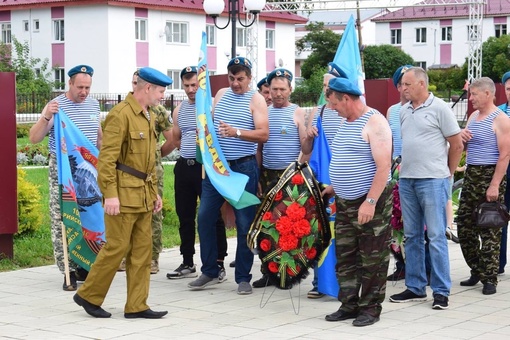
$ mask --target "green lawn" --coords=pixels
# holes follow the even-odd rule
[[[19,236],[15,236],[14,243],[14,259],[0,259],[0,272],[18,269],[52,264],[54,263],[50,231],[48,187],[48,168],[26,168],[26,178],[31,182],[38,185],[42,197],[43,207],[43,222],[41,227],[38,231],[31,234]],[[175,212],[174,195],[174,182],[173,165],[165,165],[164,188],[164,198],[163,245],[166,248],[177,246],[180,242],[178,230],[179,225],[177,216]],[[230,237],[235,235],[235,230],[228,230],[227,235]]]

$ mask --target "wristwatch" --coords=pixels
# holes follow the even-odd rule
[[[236,137],[239,138],[241,137],[241,133],[240,129],[237,129],[236,132]]]
[[[366,198],[366,200],[370,205],[374,205],[376,204],[376,200],[373,198]]]

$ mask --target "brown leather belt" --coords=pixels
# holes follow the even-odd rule
[[[116,169],[117,169],[132,175],[145,181],[150,181],[151,179],[151,175],[153,174],[147,174],[131,167],[121,163],[117,162],[116,165]]]

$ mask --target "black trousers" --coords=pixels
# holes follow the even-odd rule
[[[198,199],[201,195],[202,187],[202,165],[193,159],[178,158],[174,168],[174,188],[176,212],[178,216],[180,225],[179,228],[179,233],[181,241],[180,252],[183,257],[183,263],[189,265],[193,264],[193,256],[195,253],[196,225],[196,219]],[[227,247],[225,223],[220,215],[216,223],[217,233],[218,260],[223,260],[227,255]]]

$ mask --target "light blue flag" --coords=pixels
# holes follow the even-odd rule
[[[254,195],[244,190],[249,179],[246,175],[232,171],[229,167],[218,142],[212,118],[211,111],[212,107],[211,90],[207,65],[206,33],[202,31],[202,41],[199,61],[198,66],[198,80],[199,86],[196,96],[196,108],[198,137],[201,159],[208,177],[215,188],[234,208],[241,209],[253,205],[259,204],[260,200]]]
[[[89,270],[101,248],[105,244],[104,212],[102,204],[102,196],[97,181],[97,159],[99,151],[96,147],[69,118],[61,108],[54,117],[54,126],[59,189],[60,193],[60,206],[62,218],[66,231],[69,253],[74,262],[84,269]]]
[[[349,78],[353,83],[358,85],[358,87],[363,94],[365,93],[364,86],[364,77],[362,69],[361,59],[359,49],[359,45],[356,33],[354,17],[351,15],[349,19],[345,30],[343,34],[336,53],[333,62],[339,66],[345,71]]]

